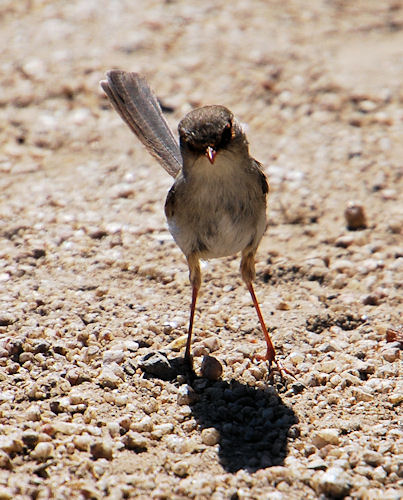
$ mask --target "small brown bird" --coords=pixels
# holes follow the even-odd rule
[[[255,274],[254,258],[266,226],[266,199],[269,188],[268,183],[259,163],[249,155],[248,144],[244,131],[231,112],[223,106],[218,105],[202,107],[189,112],[180,122],[178,127],[180,142],[179,147],[162,113],[157,100],[143,77],[135,73],[114,70],[107,73],[107,79],[100,83],[118,113],[149,151],[175,179],[166,199],[165,210],[170,232],[187,259],[192,293],[190,316],[185,358],[191,363],[191,342],[194,316],[197,298],[201,283],[201,274],[199,260],[228,256],[241,252],[241,275],[250,293],[267,345],[266,355],[258,358],[270,362],[276,362],[275,350],[266,327],[252,284]]]

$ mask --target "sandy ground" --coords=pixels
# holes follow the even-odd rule
[[[397,500],[402,492],[402,433],[399,418],[403,390],[400,375],[402,267],[403,79],[403,3],[399,0],[227,1],[94,1],[3,0],[0,4],[0,303],[0,499],[56,498],[267,499],[351,498]],[[190,298],[186,262],[170,237],[163,214],[164,198],[172,180],[146,153],[107,102],[97,83],[111,67],[144,73],[159,96],[174,131],[178,120],[194,106],[216,103],[228,106],[246,126],[252,154],[263,164],[270,181],[269,228],[258,251],[256,290],[280,358],[298,379],[269,377],[266,365],[252,361],[253,353],[264,353],[264,342],[249,296],[240,278],[238,256],[205,263],[193,348],[196,376],[204,355],[212,354],[223,366],[223,377],[214,383],[198,376],[192,381],[177,368],[183,349]],[[348,230],[344,212],[351,202],[364,211],[363,229]]]

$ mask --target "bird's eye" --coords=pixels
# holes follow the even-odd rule
[[[230,141],[232,137],[232,123],[230,122],[228,122],[224,128],[223,132],[222,133],[220,144],[220,147],[224,147],[227,146]]]

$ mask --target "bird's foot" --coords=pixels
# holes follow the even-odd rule
[[[283,374],[286,374],[296,380],[297,380],[296,376],[290,371],[282,365],[280,361],[276,359],[274,353],[268,350],[266,355],[254,355],[252,359],[259,361],[266,361],[269,366],[270,377],[273,377],[274,372],[278,372],[280,374],[281,378],[285,378]],[[272,367],[274,363],[275,367]]]

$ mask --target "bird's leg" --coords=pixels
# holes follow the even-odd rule
[[[259,357],[259,359],[266,360],[271,364],[275,359],[275,350],[263,318],[254,290],[252,282],[255,277],[255,264],[254,259],[255,251],[250,249],[245,249],[242,254],[240,269],[242,277],[249,291],[262,329],[265,339],[267,347],[266,357]]]
[[[267,351],[265,356],[258,356],[257,359],[265,360],[269,362],[270,366],[273,361],[276,362],[275,355],[275,350],[269,334],[262,315],[253,287],[252,282],[247,282],[246,284],[252,298],[253,303],[258,316],[259,321],[264,335],[267,347]]]
[[[192,288],[192,297],[189,322],[188,335],[186,346],[185,355],[185,360],[191,363],[191,345],[193,326],[194,316],[197,298],[201,283],[201,274],[199,260],[198,256],[194,254],[190,254],[187,258],[189,269],[189,277]]]
[[[267,350],[265,356],[255,356],[256,359],[268,361],[270,366],[274,362],[276,364],[281,374],[284,370],[284,372],[294,377],[294,375],[281,365],[276,358],[275,350],[262,315],[254,290],[252,282],[255,277],[255,265],[254,258],[256,250],[248,248],[242,252],[241,264],[240,267],[242,277],[250,293],[266,342]]]

